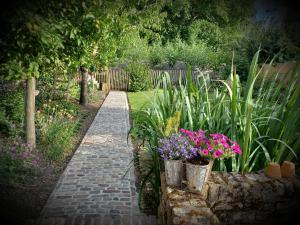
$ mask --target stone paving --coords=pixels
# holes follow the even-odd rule
[[[132,146],[130,142],[127,138],[127,134],[130,128],[127,97],[125,92],[111,91],[108,95],[98,112],[93,122],[57,184],[56,188],[50,196],[42,212],[41,217],[36,224],[42,225],[148,225],[158,224],[155,216],[148,216],[140,212],[137,203],[137,193],[135,185],[134,171],[133,166],[129,171],[124,178],[124,175],[133,157]]]

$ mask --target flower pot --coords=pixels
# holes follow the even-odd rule
[[[279,164],[278,163],[274,163],[273,162],[269,163],[269,164],[265,170],[265,175],[272,178],[279,178],[283,177],[281,175],[281,169]]]
[[[213,161],[211,161],[206,165],[199,165],[190,163],[186,163],[186,169],[187,185],[189,190],[195,192],[201,192],[201,191],[211,172],[213,164]]]
[[[282,177],[289,178],[295,177],[295,164],[291,162],[287,161],[284,161],[281,166],[281,173]]]
[[[165,160],[164,163],[165,169],[166,183],[168,186],[181,187],[182,178],[183,174],[183,165],[182,160]]]

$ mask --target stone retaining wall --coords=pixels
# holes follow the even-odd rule
[[[161,202],[158,210],[160,225],[196,225],[237,224],[282,224],[291,221],[291,217],[299,217],[296,213],[300,208],[300,180],[297,178],[290,179],[286,178],[278,179],[267,178],[261,170],[260,172],[246,174],[243,176],[237,173],[212,172],[212,173],[207,183],[204,187],[202,193],[192,193],[187,191],[185,186],[180,189],[167,187],[165,183],[165,176],[163,172],[161,175]]]

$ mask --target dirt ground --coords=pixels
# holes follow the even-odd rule
[[[35,220],[39,215],[62,173],[66,167],[71,158],[94,119],[107,94],[100,92],[100,101],[90,103],[86,106],[82,107],[82,110],[89,112],[88,116],[83,119],[81,127],[76,139],[76,144],[71,154],[61,163],[49,166],[45,172],[37,177],[33,177],[28,184],[22,186],[14,187],[0,184],[0,218],[1,224],[33,224]]]

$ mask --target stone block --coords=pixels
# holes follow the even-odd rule
[[[281,166],[281,173],[282,177],[289,178],[295,177],[295,164],[291,162],[287,161],[284,161]]]
[[[274,162],[269,163],[269,164],[265,170],[266,177],[267,176],[271,178],[276,178],[278,179],[282,177],[281,173],[281,169],[279,164],[278,163],[272,163]]]
[[[211,178],[207,181],[207,195],[190,193],[187,189],[168,188],[162,189],[163,196],[162,196],[159,210],[160,220],[160,225],[189,224],[189,225],[200,224],[235,224],[259,224],[263,223],[265,218],[277,212],[284,211],[290,207],[294,207],[294,202],[297,202],[295,193],[300,190],[300,182],[298,178],[276,179],[265,176],[264,170],[243,175],[236,173],[212,172]]]

